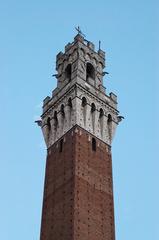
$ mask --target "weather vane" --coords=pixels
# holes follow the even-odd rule
[[[84,37],[85,37],[85,36],[81,30],[79,26],[74,28],[77,30],[78,34]]]

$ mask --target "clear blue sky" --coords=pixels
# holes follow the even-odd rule
[[[157,64],[159,60],[159,48],[157,43],[159,39],[159,20],[157,16],[159,8],[157,0],[130,0],[110,1],[105,0],[55,1],[30,1],[12,1],[6,0],[1,2],[0,15],[0,63],[1,69],[0,74],[2,89],[0,96],[1,108],[1,122],[0,126],[1,138],[0,185],[0,240],[39,240],[40,225],[46,150],[40,129],[34,124],[34,120],[41,114],[41,102],[56,87],[56,80],[50,76],[55,72],[55,57],[58,52],[64,49],[64,45],[73,40],[75,33],[74,27],[80,25],[87,38],[98,45],[98,40],[102,40],[102,47],[106,52],[107,70],[110,74],[104,82],[108,92],[112,91],[118,95],[119,109],[125,119],[118,128],[113,144],[113,162],[116,232],[116,240],[159,240],[159,170],[158,151],[159,147],[158,140],[159,133],[157,123],[159,118],[158,103],[159,86],[157,82],[159,72]]]

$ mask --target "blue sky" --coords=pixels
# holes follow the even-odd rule
[[[55,73],[55,57],[76,34],[74,27],[80,25],[87,38],[98,46],[98,40],[102,41],[102,49],[106,51],[106,60],[107,70],[110,74],[106,77],[104,82],[108,93],[112,91],[118,95],[119,111],[126,118],[119,126],[113,144],[113,163],[116,233],[116,240],[134,239],[159,240],[159,196],[158,185],[159,179],[158,175],[159,163],[157,158],[159,145],[158,138],[159,133],[157,124],[159,116],[158,101],[159,86],[157,80],[159,76],[158,63],[159,50],[158,46],[159,33],[158,29],[159,21],[158,15],[159,4],[156,0],[113,1],[101,0],[97,1],[83,0],[76,2],[72,0],[64,1],[10,1],[1,1],[0,16],[0,27],[1,31],[0,46],[0,61],[1,69],[0,73],[2,88],[0,97],[1,107],[1,122],[0,126],[1,136],[0,187],[1,191],[0,210],[0,239],[7,240],[38,240],[39,238],[46,152],[45,147],[40,129],[34,124],[34,120],[41,114],[41,102],[56,87],[56,80],[50,76]]]

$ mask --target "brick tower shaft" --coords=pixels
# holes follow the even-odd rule
[[[114,222],[114,214],[112,184],[112,167],[110,147],[106,144],[89,133],[85,130],[78,126],[75,126],[58,141],[48,149],[46,172],[42,222],[41,233],[41,240],[60,240],[84,240],[88,239],[97,240],[115,239]]]

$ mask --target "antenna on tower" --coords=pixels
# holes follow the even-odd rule
[[[85,35],[81,30],[79,26],[77,27],[75,27],[75,28],[79,35],[83,36],[84,38],[85,36]]]

